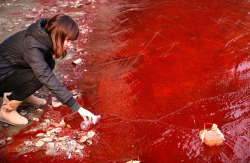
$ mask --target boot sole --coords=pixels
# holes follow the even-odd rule
[[[0,121],[11,125],[18,126],[23,126],[28,124],[16,124],[9,121],[5,119],[0,117]]]

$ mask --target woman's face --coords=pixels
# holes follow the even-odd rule
[[[64,44],[64,48],[62,49],[66,50],[66,49],[70,44],[70,40],[65,39]]]

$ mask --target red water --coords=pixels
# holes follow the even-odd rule
[[[88,104],[92,107],[94,112],[102,115],[104,119],[96,128],[100,133],[99,143],[91,152],[90,159],[100,161],[126,161],[130,159],[139,160],[146,162],[249,162],[249,125],[249,81],[250,57],[249,52],[250,44],[249,23],[250,17],[249,2],[232,0],[208,1],[190,0],[186,1],[178,0],[173,1],[165,0],[114,0],[109,5],[98,8],[98,17],[92,25],[93,31],[90,36],[90,42],[89,47],[92,60],[87,67],[88,71],[83,73],[83,79],[80,83],[80,87],[84,92],[87,98]],[[207,122],[217,124],[226,137],[226,141],[222,146],[213,148],[202,145],[199,139],[199,132]]]
[[[250,113],[249,109],[250,57],[249,53],[250,43],[249,31],[250,9],[250,1],[226,0],[209,1],[189,0],[113,0],[106,4],[99,4],[95,11],[96,17],[91,26],[92,31],[88,37],[89,41],[86,48],[90,56],[85,65],[69,69],[67,64],[60,66],[77,80],[65,82],[69,89],[78,88],[83,94],[82,104],[91,111],[102,116],[102,122],[94,127],[100,137],[97,143],[89,148],[89,156],[83,159],[88,162],[125,162],[131,160],[139,160],[143,162],[249,162],[249,121]],[[225,136],[226,140],[223,145],[216,147],[208,147],[202,144],[199,138],[199,132],[203,127],[204,123],[216,123]],[[70,119],[72,125],[77,127],[81,120]],[[39,160],[39,155],[34,155],[37,157],[25,158],[29,161]],[[60,161],[60,158],[53,161]],[[22,158],[18,160],[26,160]]]

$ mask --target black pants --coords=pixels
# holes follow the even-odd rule
[[[20,69],[22,70],[18,70],[14,73],[8,78],[6,80],[4,83],[4,87],[2,92],[0,92],[1,96],[4,92],[12,92],[11,97],[11,99],[15,100],[22,101],[34,93],[39,89],[43,86],[42,85],[35,75],[32,69]]]

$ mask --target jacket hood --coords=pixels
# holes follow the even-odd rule
[[[53,49],[53,44],[50,34],[46,32],[46,29],[45,31],[44,27],[49,19],[47,18],[41,18],[34,23],[30,25],[27,29],[27,34],[32,36],[37,40],[46,46],[50,49]]]

